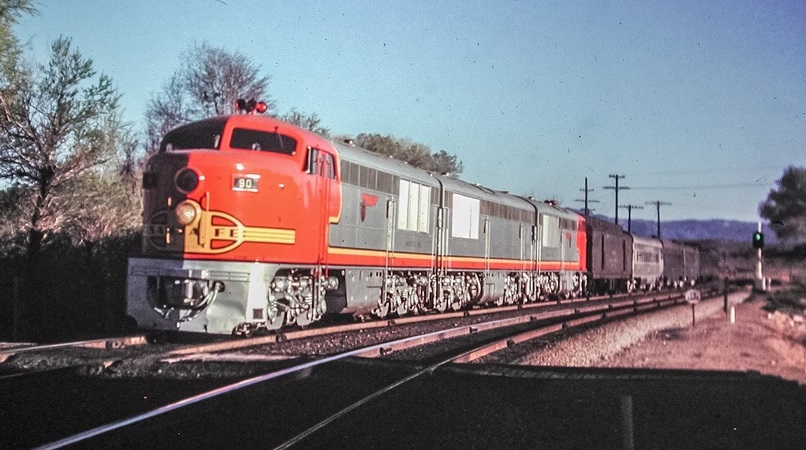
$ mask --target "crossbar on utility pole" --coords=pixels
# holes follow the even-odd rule
[[[657,212],[657,238],[661,240],[661,222],[660,207],[663,205],[671,205],[671,203],[658,200],[654,200],[656,201],[646,202],[646,204],[651,205],[655,205]]]
[[[588,189],[588,179],[589,178],[585,177],[585,185],[584,189],[580,189],[580,191],[584,192],[584,199],[575,199],[574,201],[580,202],[584,202],[584,217],[588,217],[591,210],[589,207],[589,203],[598,203],[598,200],[590,200],[588,193],[594,191],[594,189]]]
[[[631,211],[634,209],[644,209],[644,207],[636,205],[632,205],[630,204],[628,205],[619,205],[620,208],[627,209],[628,211],[628,233],[631,233]]]
[[[624,186],[619,187],[619,179],[625,178],[625,175],[611,174],[610,173],[609,177],[615,179],[615,186],[605,186],[604,189],[610,189],[615,190],[615,223],[618,224],[618,194],[620,190],[626,190],[631,188]]]

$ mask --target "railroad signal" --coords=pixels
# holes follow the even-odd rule
[[[758,231],[753,233],[752,238],[752,244],[754,249],[763,249],[764,245],[764,234]]]

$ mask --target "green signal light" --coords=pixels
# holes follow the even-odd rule
[[[754,232],[752,236],[752,244],[754,249],[760,249],[764,247],[764,237],[763,233],[759,232]]]

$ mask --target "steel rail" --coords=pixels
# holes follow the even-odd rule
[[[425,374],[431,373],[443,366],[450,363],[466,363],[519,343],[565,329],[577,327],[591,322],[600,321],[627,314],[641,314],[656,310],[661,307],[677,305],[681,297],[670,296],[664,299],[644,301],[621,302],[619,306],[608,307],[581,313],[577,311],[570,315],[581,316],[568,322],[542,324],[531,330],[511,335],[480,346],[443,359],[436,363],[421,369],[391,384],[384,387],[346,407],[275,447],[274,450],[284,450],[300,442],[314,433],[348,414],[374,399],[408,382]],[[639,309],[639,306],[654,305],[653,309]],[[377,350],[383,355],[383,348]],[[395,349],[407,348],[403,345]],[[367,356],[365,353],[357,356]],[[371,354],[375,352],[366,352]]]
[[[283,369],[247,379],[184,399],[169,404],[145,413],[129,418],[113,422],[35,448],[38,449],[56,449],[75,444],[99,435],[149,419],[178,409],[248,387],[253,385],[312,368],[321,365],[358,355],[374,350],[379,351],[380,348],[389,343],[381,343],[369,347],[365,347],[315,360],[299,365]],[[416,340],[422,336],[412,336],[398,341]],[[443,331],[436,331],[428,334],[437,334]]]
[[[118,349],[133,346],[143,345],[148,343],[148,337],[143,335],[106,338],[52,344],[25,346],[19,346],[4,348],[0,349],[0,363],[17,354],[66,348],[84,348],[107,349]]]
[[[197,353],[206,353],[228,351],[270,344],[280,342],[362,330],[368,330],[400,325],[487,315],[504,312],[534,309],[542,309],[552,306],[594,302],[599,305],[604,301],[615,301],[629,299],[640,299],[646,296],[632,296],[625,294],[613,295],[615,296],[584,297],[546,302],[531,303],[448,313],[411,316],[358,323],[294,331],[281,331],[270,335],[206,344],[199,344],[187,346],[168,352],[167,356],[182,356]]]
[[[660,300],[648,297],[642,301],[634,300],[621,300],[605,304],[598,307],[593,305],[585,308],[566,311],[555,311],[534,315],[502,319],[471,326],[464,326],[417,335],[352,350],[250,378],[165,405],[156,409],[128,418],[116,421],[90,429],[68,437],[36,447],[38,449],[57,449],[71,445],[207,400],[258,384],[325,364],[352,357],[368,357],[381,356],[393,351],[488,330],[539,320],[564,318],[571,319],[605,315],[623,309],[630,309],[638,311],[638,307],[669,302],[676,303],[683,297],[679,295]],[[475,349],[449,358],[409,376],[354,404],[337,414],[346,414],[374,398],[406,382],[464,355],[472,353]],[[326,419],[326,423],[318,424],[301,439],[338,418]],[[547,325],[564,327],[563,323]]]
[[[381,319],[365,322],[295,331],[280,331],[270,335],[208,344],[194,345],[171,351],[167,355],[174,356],[179,356],[202,352],[212,352],[232,350],[264,345],[279,342],[360,330],[369,330],[399,325],[486,315],[495,313],[537,308],[588,301],[586,297],[572,299],[560,300],[549,303],[545,302],[503,306],[494,308],[462,311],[457,312],[419,315],[388,319]],[[592,297],[591,301],[606,300],[610,297]]]
[[[84,367],[92,367],[81,363],[80,365],[74,365],[51,368],[33,371],[21,372],[10,374],[0,376],[0,382],[8,380],[12,380],[16,381],[21,379],[32,378],[39,376],[58,374],[63,372],[66,373]]]

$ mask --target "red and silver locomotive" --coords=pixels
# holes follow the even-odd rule
[[[405,163],[343,143],[339,143],[273,118],[251,114],[207,118],[167,132],[156,155],[149,160],[143,177],[144,200],[142,256],[129,259],[127,312],[143,328],[222,333],[248,333],[259,328],[276,329],[288,324],[308,325],[328,314],[373,315],[377,316],[461,309],[483,304],[510,304],[550,296],[576,296],[586,292],[586,223],[581,215],[555,206],[417,169]]]

